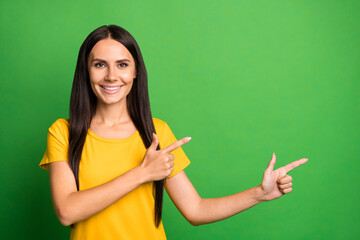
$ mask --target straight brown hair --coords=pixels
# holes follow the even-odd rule
[[[86,136],[92,119],[96,110],[97,99],[91,88],[87,64],[89,54],[96,43],[102,39],[111,38],[121,43],[129,50],[135,61],[137,75],[133,82],[132,88],[127,97],[127,106],[129,114],[139,133],[146,149],[150,146],[152,141],[152,133],[156,133],[152,117],[149,98],[147,73],[140,49],[136,41],[130,33],[120,26],[114,25],[105,25],[96,29],[87,36],[80,48],[71,92],[69,118],[69,143],[68,156],[70,166],[74,174],[78,191],[79,191],[79,165]],[[155,223],[158,228],[162,215],[164,180],[154,181],[155,199]]]

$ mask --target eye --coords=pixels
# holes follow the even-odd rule
[[[129,65],[126,63],[120,63],[119,66],[122,67],[127,67]]]
[[[100,67],[101,68],[106,66],[102,63],[97,63],[93,66],[98,67]]]

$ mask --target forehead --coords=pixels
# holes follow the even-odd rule
[[[109,39],[105,39],[101,40],[95,44],[91,51],[89,55],[89,58],[98,58],[111,61],[112,60],[116,61],[117,60],[121,58],[128,58],[129,60],[133,60],[131,53],[130,53],[124,45],[117,41],[113,39],[107,38]]]

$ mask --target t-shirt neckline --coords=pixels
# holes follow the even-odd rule
[[[126,138],[120,139],[115,139],[105,138],[97,135],[93,132],[92,132],[89,127],[88,132],[88,134],[92,137],[98,140],[105,142],[124,142],[131,141],[136,138],[139,134],[138,130],[136,130],[136,132],[130,136]]]

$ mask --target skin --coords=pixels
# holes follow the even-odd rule
[[[168,179],[167,180],[165,186],[167,192],[174,203],[185,218],[194,226],[215,222],[225,219],[245,210],[263,201],[269,201],[280,197],[292,191],[292,180],[291,176],[287,175],[287,172],[305,163],[308,159],[306,158],[300,159],[275,170],[273,169],[276,161],[276,157],[274,153],[268,166],[264,172],[263,178],[261,184],[250,189],[228,196],[217,198],[201,198],[186,175],[184,171]]]
[[[136,69],[135,62],[131,54],[124,45],[113,39],[103,39],[94,45],[94,46],[88,57],[88,67],[91,87],[98,100],[97,105],[96,113],[92,120],[90,127],[91,131],[100,136],[106,138],[119,139],[128,137],[134,134],[137,129],[131,120],[126,107],[126,97],[132,88],[133,82],[136,77]],[[100,86],[121,86],[120,91],[115,94],[109,94]]]
[[[292,191],[292,178],[286,173],[305,163],[307,158],[300,159],[278,169],[274,170],[276,159],[275,153],[264,173],[261,184],[250,189],[228,196],[216,198],[201,198],[183,170],[171,178],[167,177],[173,172],[174,162],[174,156],[171,152],[189,142],[192,138],[186,137],[160,150],[156,150],[159,143],[158,137],[153,133],[153,142],[147,150],[143,160],[140,165],[106,183],[87,190],[77,191],[75,179],[68,162],[62,161],[50,163],[49,170],[51,193],[55,212],[61,223],[66,226],[88,218],[109,206],[142,184],[148,182],[166,178],[165,188],[173,202],[185,218],[194,226],[219,221],[227,218],[245,210],[261,202],[276,199]],[[129,116],[126,106],[126,97],[129,92],[136,77],[136,68],[134,60],[129,51],[120,43],[112,39],[105,39],[98,42],[93,48],[88,59],[88,64],[91,86],[98,99],[97,109],[90,126],[91,131],[102,137],[119,139],[128,137],[135,133],[136,129]],[[108,94],[102,89],[102,85],[109,86],[122,86],[121,90],[115,94]]]

